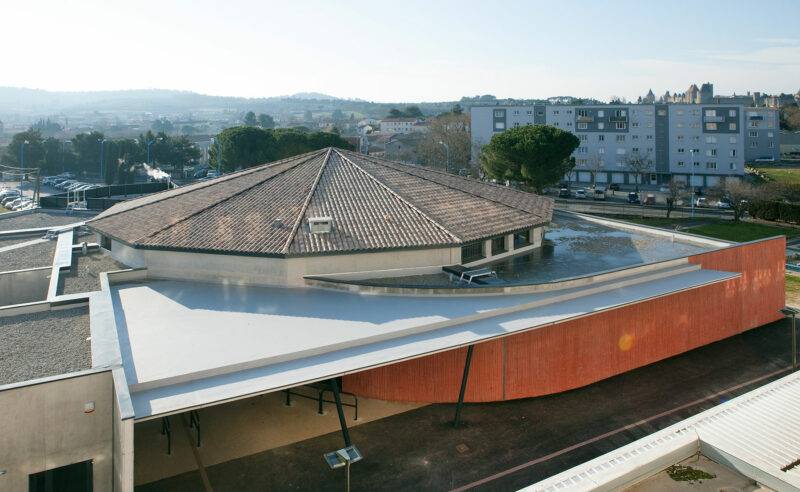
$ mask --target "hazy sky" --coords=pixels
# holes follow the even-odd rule
[[[568,95],[608,99],[611,94],[632,99],[652,88],[656,94],[685,90],[691,83],[714,82],[716,94],[744,93],[748,90],[767,92],[796,92],[800,84],[800,1],[555,1],[323,1],[165,0],[160,2],[103,0],[0,0],[0,44],[3,48],[0,85],[71,91],[152,88],[188,90],[213,95],[264,97],[315,91],[337,96],[379,101],[416,101],[455,100],[462,96],[491,93],[499,97],[534,98]]]

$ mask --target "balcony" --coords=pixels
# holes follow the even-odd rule
[[[764,119],[762,115],[752,115],[747,118],[750,120],[758,120],[760,121]]]
[[[609,121],[612,122],[626,122],[629,120],[628,119],[627,115],[623,116],[619,116],[611,115],[609,117]]]
[[[592,122],[594,121],[594,117],[590,116],[580,116],[578,117],[577,118],[577,122]]]
[[[715,123],[721,123],[725,122],[725,117],[723,116],[704,116],[703,121],[706,123],[710,123],[708,122]]]

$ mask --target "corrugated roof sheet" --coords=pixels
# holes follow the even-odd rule
[[[460,244],[545,224],[552,218],[553,203],[551,199],[457,176],[329,148],[204,182],[128,201],[110,208],[88,223],[94,230],[138,247],[269,255],[308,254],[402,248],[434,247]],[[331,233],[311,234],[307,227],[308,217],[329,216],[334,220]],[[275,219],[280,219],[282,227],[274,227]]]

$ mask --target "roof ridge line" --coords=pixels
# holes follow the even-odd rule
[[[332,149],[332,147],[328,147],[325,156],[312,186],[308,193],[304,202],[293,225],[292,230],[289,235],[286,242],[281,250],[281,254],[287,254],[289,247],[294,240],[300,225],[310,203],[312,197],[318,185],[325,168],[327,167]]]
[[[480,198],[503,206],[510,209],[524,212],[529,214],[533,213],[508,204],[496,199],[469,192],[448,184],[437,181],[434,181],[439,185],[467,194],[476,196]],[[384,166],[420,179],[425,179],[411,172],[392,166],[379,162],[384,160],[393,164],[395,163],[387,159],[380,159],[370,156],[365,156],[376,164]],[[532,194],[493,183],[488,183],[480,182],[480,184],[493,186],[508,192],[514,192],[526,197]],[[426,171],[435,173],[443,176],[456,177],[467,182],[471,182],[469,178],[451,174],[432,169],[422,168]],[[538,199],[545,199],[547,198],[537,194],[533,194]]]
[[[295,164],[281,171],[259,180],[253,184],[242,189],[238,192],[227,197],[215,203],[208,207],[200,209],[183,217],[178,220],[137,239],[136,242],[142,241],[152,237],[162,232],[199,214],[226,202],[235,196],[252,189],[277,176],[308,162],[313,159],[317,155],[311,155],[306,158],[300,160]]]
[[[201,184],[204,186],[198,186],[194,189],[185,192],[180,194],[188,194],[196,191],[205,189],[218,183],[225,182],[251,174],[258,172],[258,168],[262,167],[264,168],[276,166],[296,158],[304,156],[302,155],[289,157],[272,162],[234,172],[228,175],[224,176],[224,180],[213,182],[208,182],[202,183],[198,182],[192,183],[186,186]],[[111,217],[152,204],[157,202],[148,202],[134,206],[130,208],[105,215],[100,220]],[[181,188],[171,188],[132,199],[134,200],[140,198],[145,198],[175,190]],[[304,154],[306,155],[311,154],[315,151]]]
[[[456,240],[463,242],[463,239],[453,233],[441,224],[429,216],[415,205],[375,177],[350,159],[337,149],[337,153],[340,157],[348,162],[365,175],[376,183],[382,188],[392,195],[396,197],[410,208],[422,216],[426,220],[433,224]]]

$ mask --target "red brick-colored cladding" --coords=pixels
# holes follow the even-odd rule
[[[583,386],[742,332],[779,319],[782,315],[777,311],[784,306],[784,237],[689,257],[689,261],[710,269],[743,273],[742,277],[606,311],[481,344],[475,345],[465,401],[495,401],[503,399],[514,399],[555,393]],[[452,402],[457,400],[467,348],[453,350],[345,376],[343,380],[344,390],[366,397],[406,401]]]

